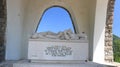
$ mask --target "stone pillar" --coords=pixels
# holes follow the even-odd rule
[[[5,42],[5,37],[6,23],[6,0],[0,0],[0,62],[4,60],[5,58],[5,44],[4,46]]]
[[[106,22],[105,33],[105,61],[108,62],[113,62],[113,48],[112,47],[113,43],[111,42],[113,42],[112,29],[113,18],[114,6],[115,0],[109,0],[108,5],[107,12],[107,16],[106,20],[107,18]]]

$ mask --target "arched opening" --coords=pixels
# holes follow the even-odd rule
[[[114,9],[114,14],[113,27],[113,47],[114,61],[116,62],[120,62],[120,18],[119,20],[120,16],[120,7],[119,9],[120,5],[120,0],[116,0],[115,2]]]
[[[119,21],[120,14],[120,10],[119,12],[120,8],[118,7],[120,7],[119,3],[120,5],[120,1],[118,0],[109,0],[108,4],[107,15],[106,29],[105,32],[105,60],[108,62],[113,62],[111,61],[120,62],[120,51],[119,53],[120,49],[120,31],[119,27],[120,23],[119,24],[120,20]]]
[[[68,12],[65,8],[59,7],[55,7],[57,6],[53,7],[52,7],[45,10],[42,16],[42,17],[39,22],[38,26],[36,30],[36,32],[43,32],[50,31],[55,33],[66,30],[67,29],[71,29],[73,33],[74,32],[75,33],[76,32],[74,26],[71,16],[69,12],[69,10]]]

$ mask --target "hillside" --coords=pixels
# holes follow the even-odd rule
[[[113,46],[114,58],[115,63],[116,62],[120,62],[120,37],[117,36],[113,34]]]
[[[120,40],[120,37],[117,36],[113,34],[113,40]]]

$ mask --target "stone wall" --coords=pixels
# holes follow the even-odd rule
[[[5,42],[5,36],[6,22],[6,0],[0,0],[0,62],[4,60],[5,56],[5,44],[4,46]]]
[[[115,0],[109,0],[108,4],[107,15],[106,25],[105,29],[106,27],[105,32],[105,61],[108,62],[113,62],[113,47],[112,49],[113,42],[112,29],[113,18],[114,6]]]

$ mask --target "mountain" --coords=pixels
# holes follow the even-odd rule
[[[115,63],[116,62],[120,62],[120,37],[117,36],[113,34],[113,46],[114,58]]]
[[[119,38],[117,35],[113,34],[113,40],[120,40],[120,36]]]

